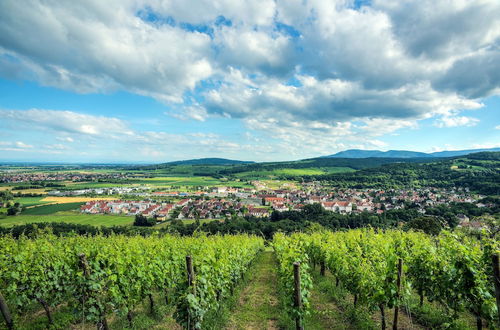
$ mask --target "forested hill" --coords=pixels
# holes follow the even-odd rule
[[[375,167],[385,164],[407,162],[425,162],[430,160],[427,158],[380,158],[374,157],[372,158],[317,158],[286,162],[271,162],[247,164],[229,167],[219,171],[219,174],[228,175],[245,172],[258,171],[270,171],[280,169],[296,169],[317,168],[340,167],[345,167],[357,170]]]
[[[429,186],[442,187],[466,187],[473,191],[488,195],[500,195],[500,152],[482,152],[473,154],[430,162],[422,163],[409,162],[405,163],[385,164],[378,167],[367,168],[354,172],[329,174],[311,177],[304,177],[305,180],[321,180],[328,181],[338,187],[363,188],[380,188],[417,187]]]

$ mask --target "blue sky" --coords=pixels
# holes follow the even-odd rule
[[[367,1],[277,1],[271,0],[239,1],[162,1],[134,0],[101,2],[96,0],[78,4],[32,0],[30,5],[8,0],[0,3],[0,161],[117,162],[156,162],[205,157],[218,157],[262,161],[299,159],[331,154],[349,148],[390,150],[401,149],[427,152],[500,146],[500,3],[494,0],[476,2],[416,0],[398,2],[381,0]]]

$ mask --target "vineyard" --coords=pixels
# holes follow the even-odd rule
[[[164,302],[175,305],[174,317],[179,324],[188,329],[201,329],[207,314],[216,312],[221,302],[232,293],[232,289],[241,278],[252,261],[263,247],[263,239],[244,235],[178,238],[171,236],[145,238],[141,237],[109,236],[86,237],[80,236],[62,238],[47,234],[34,239],[23,238],[17,239],[6,237],[0,238],[0,293],[0,307],[9,329],[16,328],[16,319],[27,312],[27,308],[35,302],[44,308],[49,324],[53,322],[51,311],[67,303],[81,322],[96,324],[99,329],[108,329],[108,319],[114,315],[127,316],[132,325],[132,309],[145,299],[150,299],[151,309],[155,308],[154,296],[164,296]]]
[[[477,329],[482,329],[484,323],[493,329],[499,317],[498,312],[500,281],[498,273],[498,264],[499,242],[493,239],[485,239],[479,240],[446,232],[437,237],[433,237],[420,233],[392,230],[383,232],[370,229],[341,232],[330,232],[310,234],[297,233],[290,236],[279,234],[275,236],[273,244],[279,264],[280,285],[288,296],[288,310],[297,322],[297,329],[303,329],[302,320],[310,313],[309,299],[312,282],[310,269],[320,265],[322,276],[328,270],[336,281],[335,285],[344,287],[353,297],[353,305],[363,305],[370,310],[379,309],[381,316],[381,328],[386,329],[386,308],[394,308],[393,329],[398,329],[399,310],[409,304],[410,297],[416,291],[422,306],[424,299],[438,303],[444,307],[451,320],[464,311],[471,313],[476,319]],[[297,285],[301,288],[297,298]],[[496,279],[494,273],[494,264],[496,268]],[[497,300],[495,300],[495,280]]]
[[[401,323],[414,298],[422,305],[440,306],[450,323],[443,323],[437,328],[454,328],[454,319],[465,313],[473,318],[478,329],[497,329],[500,282],[498,271],[499,242],[493,238],[475,238],[456,233],[444,232],[438,236],[392,230],[361,229],[342,232],[295,233],[289,236],[278,232],[264,254],[264,239],[255,236],[241,235],[181,237],[168,235],[151,237],[110,235],[60,237],[44,232],[33,238],[0,236],[0,309],[8,329],[31,328],[22,324],[23,317],[38,310],[46,321],[40,328],[68,328],[70,324],[100,329],[134,327],[134,318],[149,312],[138,307],[147,304],[150,313],[170,305],[172,324],[161,328],[211,329],[210,320],[218,317],[222,306],[239,294],[238,287],[248,276],[260,279],[262,287],[247,288],[247,293],[253,290],[258,294],[249,298],[248,305],[258,304],[265,289],[268,295],[261,303],[272,301],[274,293],[280,304],[272,303],[260,310],[273,310],[275,315],[265,315],[275,323],[283,313],[291,322],[266,328],[329,329],[331,320],[318,327],[317,296],[321,294],[315,286],[328,282],[331,287],[345,291],[352,299],[344,297],[358,313],[363,310],[380,315],[378,323],[381,328],[406,329]],[[63,326],[54,321],[54,313],[63,308],[70,311],[72,319]],[[252,315],[252,326],[241,325],[237,316],[230,321],[236,328],[252,328],[265,320],[259,320],[260,315]],[[256,259],[267,263],[251,270]],[[253,314],[259,313],[259,308],[250,307]],[[117,318],[127,321],[117,326]],[[366,328],[352,323],[350,328]],[[260,269],[263,273],[256,274],[254,269]],[[344,328],[348,325],[339,325],[334,328]],[[270,278],[278,284],[268,283]]]

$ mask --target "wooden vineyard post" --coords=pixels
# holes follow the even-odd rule
[[[398,259],[398,267],[397,272],[398,270],[397,279],[397,285],[396,300],[397,302],[395,307],[394,308],[393,330],[397,330],[398,322],[399,305],[400,291],[401,286],[402,270],[402,259]]]
[[[320,264],[320,274],[321,276],[325,276],[325,262],[323,259]]]
[[[192,258],[191,256],[186,256],[186,263],[188,279],[188,283],[189,287],[193,287],[193,294],[196,295],[196,287],[194,284],[195,280],[195,276],[193,267]]]
[[[192,258],[189,254],[187,257],[186,255],[186,267],[187,273],[188,287],[188,291],[190,287],[192,290],[192,294],[196,296],[195,276],[194,271],[192,260]],[[192,330],[190,329],[194,329],[194,327],[191,318],[191,313],[189,307],[188,309],[188,320],[187,329]]]
[[[84,277],[88,280],[90,279],[91,273],[89,265],[85,255],[83,253],[79,255],[80,261],[80,267],[81,267],[83,271]],[[104,313],[104,315],[101,315],[101,319],[97,324],[97,329],[100,330],[108,330],[108,326],[106,318]]]
[[[294,306],[297,310],[296,323],[296,330],[303,330],[302,321],[300,314],[301,308],[302,308],[301,291],[300,265],[299,261],[293,264],[294,270]]]
[[[493,276],[495,291],[496,301],[497,305],[498,317],[498,323],[500,326],[500,273],[499,258],[499,254],[496,254],[492,255]]]
[[[8,307],[6,302],[2,294],[0,292],[0,309],[2,314],[4,318],[8,329],[10,330],[14,328],[14,324]]]

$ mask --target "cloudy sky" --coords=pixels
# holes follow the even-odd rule
[[[107,0],[66,1],[52,0],[2,0],[0,4],[0,160],[88,162],[155,162],[204,157],[220,157],[249,160],[287,160],[326,155],[350,148],[373,149],[406,149],[426,152],[444,150],[500,146],[500,0],[381,0],[363,1],[341,0]]]

